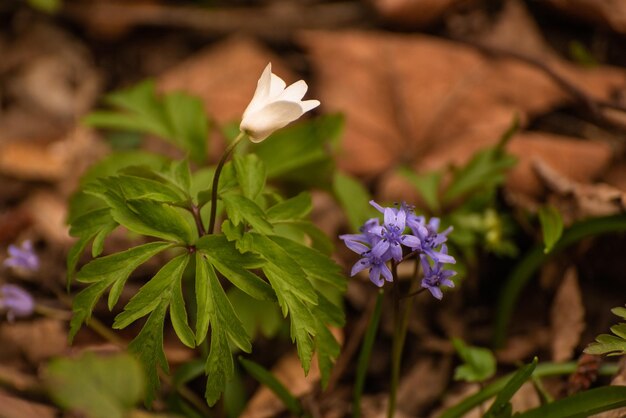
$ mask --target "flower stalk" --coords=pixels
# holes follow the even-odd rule
[[[208,234],[213,234],[215,225],[217,208],[218,190],[219,180],[223,167],[236,147],[245,136],[245,133],[241,132],[240,133],[231,144],[227,147],[219,161],[213,178],[211,194],[211,204],[209,225],[207,231]]]

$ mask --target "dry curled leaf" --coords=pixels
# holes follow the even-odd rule
[[[580,340],[581,335],[585,328],[585,311],[583,303],[576,270],[572,267],[566,271],[561,284],[558,289],[552,305],[551,314],[552,337],[551,342],[552,360],[556,362],[562,362],[571,359],[574,351]]]

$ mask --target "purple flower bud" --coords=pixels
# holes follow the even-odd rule
[[[11,323],[15,318],[31,316],[35,308],[35,302],[31,295],[26,291],[16,285],[8,284],[0,286],[0,310],[6,313],[8,319]]]
[[[21,268],[26,270],[35,271],[39,269],[39,259],[34,250],[32,244],[28,239],[22,243],[21,247],[14,245],[10,245],[8,249],[9,257],[3,263],[6,267]]]

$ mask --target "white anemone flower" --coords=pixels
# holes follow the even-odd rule
[[[252,142],[261,142],[274,132],[299,118],[305,113],[320,105],[319,100],[302,100],[308,88],[305,80],[300,80],[287,87],[285,81],[271,72],[271,63],[268,63],[258,82],[253,98],[243,114],[240,130],[248,135]]]

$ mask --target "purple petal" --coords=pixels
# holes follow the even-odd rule
[[[372,249],[371,251],[372,255],[373,256],[377,258],[381,258],[385,253],[388,249],[390,244],[387,240],[382,240],[376,244]]]
[[[439,287],[429,287],[428,289],[433,296],[434,297],[439,300],[441,300],[443,296],[443,293]]]
[[[355,275],[361,271],[371,266],[371,261],[367,258],[362,258],[353,265],[351,272],[351,276]]]
[[[420,247],[421,243],[420,239],[412,235],[402,235],[400,239],[401,243],[406,246],[412,248],[416,248]]]
[[[401,245],[395,242],[390,245],[391,253],[392,258],[397,261],[401,261],[403,256],[402,251]]]
[[[381,287],[383,286],[384,282],[380,277],[381,273],[381,269],[380,266],[374,266],[370,271],[369,275],[370,279],[376,286]]]
[[[384,224],[387,225],[396,225],[397,221],[397,217],[395,211],[391,208],[385,208],[384,211]]]
[[[384,213],[385,209],[373,200],[371,200],[370,199],[369,204],[378,210],[379,212]]]
[[[390,270],[386,264],[382,264],[381,267],[381,272],[382,274],[388,282],[393,282],[393,276]]]
[[[370,250],[368,247],[363,244],[359,242],[349,240],[345,240],[345,245],[351,250],[358,254],[362,254]]]

